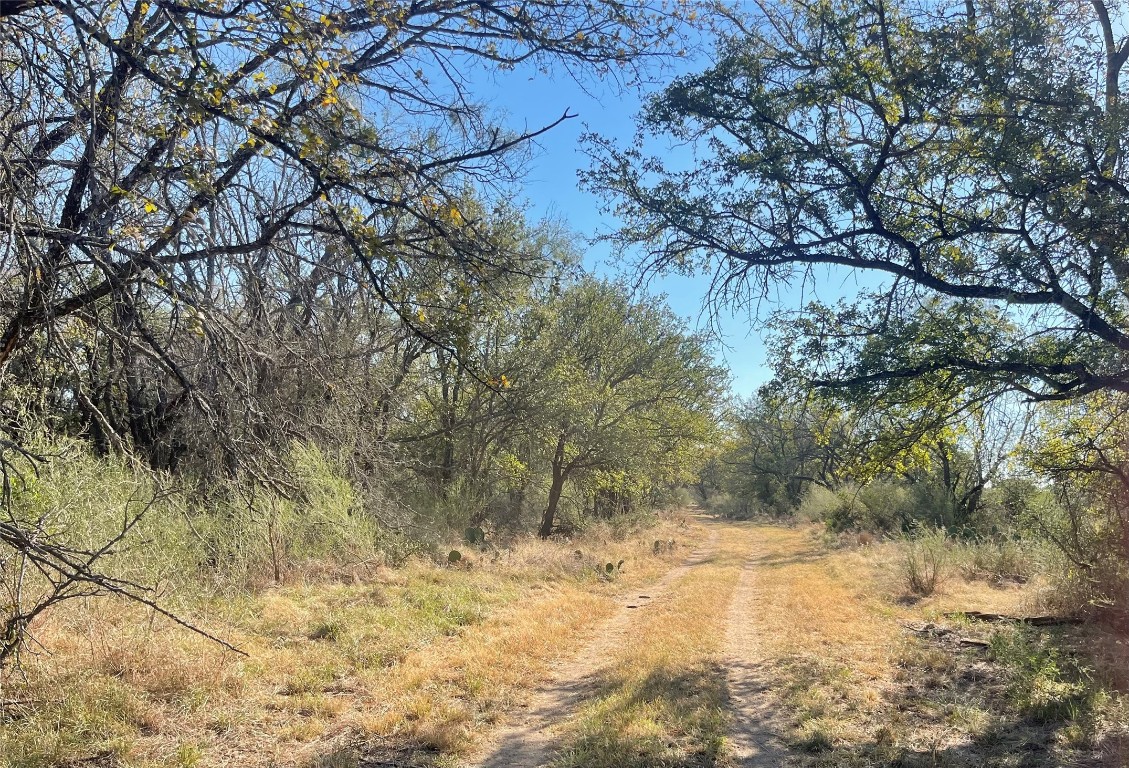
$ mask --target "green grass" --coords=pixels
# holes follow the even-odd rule
[[[1006,669],[1009,699],[1019,712],[1037,722],[1050,723],[1065,721],[1078,725],[1086,732],[1091,732],[1097,710],[1108,702],[1109,695],[1095,679],[1092,670],[1075,656],[1065,654],[1051,640],[1049,633],[1013,626],[993,633],[990,646],[991,658]]]

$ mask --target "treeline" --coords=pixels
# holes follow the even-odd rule
[[[50,602],[93,590],[122,588],[133,594],[164,578],[181,584],[188,573],[212,583],[284,578],[305,560],[395,559],[479,528],[496,538],[523,533],[572,533],[589,520],[648,510],[695,477],[703,446],[715,436],[717,404],[726,381],[703,337],[689,333],[661,301],[635,297],[626,285],[586,276],[548,251],[530,274],[499,277],[487,292],[429,287],[411,326],[355,289],[341,294],[321,284],[255,298],[254,313],[241,301],[214,305],[200,326],[167,336],[166,353],[176,360],[192,359],[194,377],[215,387],[192,393],[198,408],[177,400],[178,383],[120,344],[120,337],[77,324],[45,354],[83,362],[74,366],[26,365],[27,388],[10,390],[5,403],[22,458],[11,460],[6,530],[27,539],[19,556],[40,567],[55,586],[46,591],[24,572],[6,569],[10,590]],[[245,345],[245,369],[211,352],[208,324],[223,316],[226,336]],[[14,642],[40,603],[14,603],[7,636]],[[523,246],[559,245],[557,236],[530,230]]]
[[[239,574],[280,577],[305,557],[393,557],[465,527],[552,533],[650,502],[692,472],[696,444],[708,438],[721,379],[705,346],[656,301],[578,272],[569,234],[528,224],[514,200],[533,139],[572,115],[561,111],[536,128],[516,132],[474,96],[472,82],[501,68],[530,67],[548,77],[605,77],[624,86],[640,77],[644,60],[677,52],[696,13],[678,4],[434,1],[405,3],[153,2],[119,4],[5,3],[0,31],[0,460],[4,489],[0,531],[0,660],[11,654],[42,609],[69,597],[111,592],[152,601],[154,584],[203,582]]]
[[[779,379],[761,388],[754,397],[735,403],[724,420],[726,436],[700,476],[699,491],[708,506],[721,514],[741,518],[801,519],[823,523],[830,533],[916,538],[937,531],[952,539],[995,547],[1011,545],[1036,547],[1052,557],[1041,565],[1060,586],[1060,597],[1072,610],[1109,612],[1120,618],[1126,583],[1124,405],[1120,398],[1095,398],[1082,403],[1034,405],[1014,397],[995,397],[951,412],[951,403],[860,398],[848,392],[781,384]]]
[[[1129,389],[1129,238],[1122,224],[1128,214],[1126,75],[1129,47],[1117,29],[1115,3],[1055,4],[1037,0],[931,3],[868,1],[756,4],[739,29],[721,34],[709,68],[680,77],[648,102],[632,143],[594,137],[588,186],[612,201],[625,223],[616,236],[622,248],[643,250],[648,270],[703,270],[714,275],[714,301],[756,307],[784,285],[802,286],[811,301],[773,319],[776,388],[738,410],[730,425],[736,442],[725,467],[746,467],[727,482],[738,503],[771,510],[790,509],[821,490],[836,495],[824,517],[835,527],[905,528],[907,524],[944,525],[951,533],[1000,531],[1042,536],[1062,555],[1065,579],[1080,586],[1076,607],[1113,605],[1129,616],[1129,480],[1125,414]],[[697,152],[690,165],[650,148],[672,137]]]
[[[519,533],[572,533],[590,520],[650,509],[696,476],[703,445],[711,441],[726,374],[714,364],[705,338],[689,333],[660,300],[635,297],[626,285],[590,277],[555,259],[551,248],[527,275],[500,276],[487,291],[460,290],[457,281],[426,289],[412,326],[356,289],[339,294],[331,285],[308,285],[254,299],[255,312],[241,301],[214,304],[200,326],[167,336],[166,353],[176,360],[192,359],[194,377],[215,387],[190,393],[215,421],[209,423],[177,396],[179,384],[119,343],[121,337],[77,325],[45,352],[82,363],[71,367],[27,364],[27,388],[6,401],[23,458],[11,462],[7,528],[32,539],[19,555],[40,566],[57,587],[40,593],[18,571],[6,571],[13,593],[39,594],[48,602],[102,588],[134,593],[162,578],[181,582],[188,572],[213,583],[283,577],[308,560],[394,559],[478,528],[496,539]],[[211,352],[208,324],[223,316],[226,336],[245,346],[245,369]],[[40,605],[30,600],[8,619],[12,641]],[[558,236],[530,230],[522,243],[530,252],[559,244]],[[113,558],[118,548],[155,550]]]

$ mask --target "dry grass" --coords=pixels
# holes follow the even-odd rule
[[[552,660],[563,655],[614,608],[614,595],[655,579],[681,559],[681,552],[654,554],[652,538],[674,539],[688,545],[701,535],[700,528],[676,520],[622,541],[605,531],[572,543],[521,542],[504,552],[470,552],[458,569],[416,560],[399,569],[379,568],[353,580],[297,584],[194,607],[194,612],[213,631],[233,641],[251,655],[245,659],[154,619],[132,606],[106,600],[57,612],[35,628],[42,647],[20,674],[9,675],[0,689],[0,767],[13,768],[83,764],[149,766],[351,765],[363,750],[420,751],[425,755],[458,754],[474,742]],[[605,562],[626,563],[610,578],[600,573]]]
[[[632,625],[630,646],[622,649],[596,683],[592,697],[566,728],[562,748],[554,767],[619,768],[662,766],[715,766],[723,756],[728,719],[724,711],[727,695],[724,672],[719,663],[728,605],[752,541],[738,526],[728,525],[721,529],[717,553],[692,569],[657,603],[646,608]]]
[[[43,647],[20,675],[9,675],[0,688],[0,767],[9,768],[64,766],[308,766],[354,768],[365,758],[387,757],[411,765],[449,765],[484,741],[493,723],[513,709],[552,663],[582,646],[624,593],[656,580],[704,536],[701,525],[674,522],[625,540],[609,530],[577,543],[522,542],[503,552],[471,552],[457,569],[418,560],[396,569],[377,568],[306,582],[195,607],[196,615],[251,654],[244,659],[123,605],[106,600],[59,612],[35,628]],[[635,620],[630,641],[596,683],[591,699],[565,727],[558,766],[700,766],[725,764],[726,681],[719,663],[730,598],[752,544],[764,551],[753,586],[760,653],[776,676],[772,686],[790,750],[788,766],[1004,766],[1125,765],[1129,708],[1114,688],[1128,684],[1125,636],[1092,628],[1030,631],[950,620],[944,614],[961,609],[1013,614],[1039,610],[1042,586],[1037,578],[986,578],[984,563],[965,568],[958,554],[932,596],[913,596],[905,582],[903,545],[890,541],[828,551],[816,531],[726,523],[717,555],[690,570]],[[959,647],[959,636],[990,641],[989,649]],[[669,553],[653,544],[673,538],[684,545]],[[604,563],[626,562],[609,578]],[[910,632],[928,622],[932,633]]]
[[[833,552],[822,549],[816,532],[765,528],[762,533],[775,553],[758,583],[765,652],[774,658],[781,678],[775,687],[789,719],[787,736],[792,751],[789,766],[1045,766],[1099,764],[1104,754],[1116,763],[1117,735],[1127,727],[1123,702],[1113,693],[1084,694],[1085,665],[1078,661],[1083,647],[1076,631],[1025,632],[946,619],[947,612],[967,610],[1020,614],[1036,609],[1042,599],[1038,579],[1022,584],[966,577],[955,564],[930,598],[913,595],[904,575],[904,544],[891,542]],[[959,637],[992,640],[991,650],[960,647]],[[929,623],[936,628],[921,635],[905,628]],[[1054,650],[1075,641],[1073,653]]]

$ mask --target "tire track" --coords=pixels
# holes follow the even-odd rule
[[[699,549],[693,550],[684,562],[670,570],[643,593],[623,598],[618,611],[600,625],[591,641],[570,660],[555,665],[549,680],[535,690],[522,716],[515,722],[498,731],[491,740],[494,745],[486,757],[468,764],[477,768],[534,768],[548,764],[553,756],[556,739],[555,728],[566,721],[593,692],[600,672],[612,662],[614,653],[623,646],[639,609],[664,599],[672,586],[696,566],[707,561],[717,553],[719,532],[715,529]]]
[[[780,728],[774,728],[774,704],[771,694],[771,677],[766,666],[767,661],[760,649],[758,624],[760,563],[766,554],[762,546],[757,548],[744,564],[728,610],[724,660],[732,721],[730,736],[730,764],[735,768],[773,768],[784,765],[785,751],[776,734]],[[755,535],[751,530],[745,535]]]

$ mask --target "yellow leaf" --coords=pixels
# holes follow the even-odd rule
[[[145,206],[144,204],[144,209],[146,213],[155,213],[158,209],[156,205],[151,201],[146,201]]]

